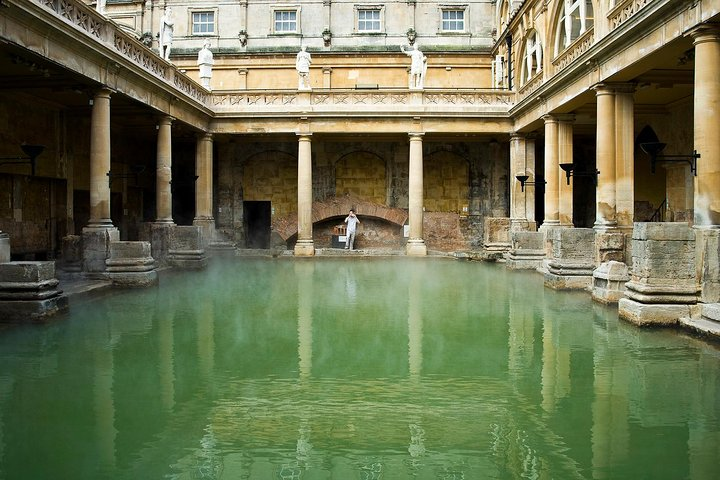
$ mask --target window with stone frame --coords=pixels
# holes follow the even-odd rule
[[[444,8],[441,8],[441,32],[465,32],[465,21],[466,9],[463,7],[448,7]]]
[[[531,78],[542,70],[542,46],[537,31],[531,31],[526,38],[524,59],[521,76],[521,84],[527,83]]]
[[[215,35],[215,11],[191,11],[192,35]]]
[[[381,32],[381,10],[378,8],[362,8],[357,11],[358,18],[357,29],[360,32]]]
[[[298,9],[288,9],[286,10],[274,10],[273,13],[274,18],[273,27],[273,33],[277,34],[294,33],[298,32]]]
[[[567,0],[562,3],[556,25],[555,48],[555,56],[571,45],[571,43],[582,35],[594,25],[594,16],[592,0]]]

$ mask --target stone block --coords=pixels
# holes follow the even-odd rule
[[[714,229],[696,230],[697,246],[697,250],[699,254],[696,258],[696,271],[700,272],[701,294],[701,301],[710,304],[715,304],[720,303],[720,230]]]
[[[552,256],[544,262],[544,279],[545,286],[556,290],[589,289],[592,282],[592,275],[595,268],[594,256],[594,245],[595,233],[592,229],[570,228],[557,227],[548,229],[545,233],[550,244]]]
[[[159,266],[163,266],[168,265],[168,258],[171,240],[171,231],[177,226],[173,223],[155,222],[143,223],[140,233],[140,240],[149,242],[151,246],[151,255]]]
[[[58,268],[66,272],[79,272],[82,270],[83,252],[83,248],[82,237],[78,235],[69,235],[62,238],[61,257],[58,262]]]
[[[9,235],[0,231],[0,263],[10,262],[11,258],[11,252]]]
[[[207,259],[203,242],[201,227],[193,226],[175,226],[171,233],[170,246],[168,254],[168,263],[173,266],[190,269],[201,269],[207,266]]]
[[[643,240],[652,239],[658,241],[666,240],[667,241],[695,241],[695,235],[686,222],[634,222],[632,240]]]
[[[597,232],[595,238],[595,244],[597,253],[596,258],[596,263],[600,264],[611,261],[624,262],[626,253],[625,244],[625,234],[618,232],[608,233],[610,232]]]
[[[67,298],[57,287],[59,282],[55,276],[55,262],[51,261],[43,262],[10,262],[0,264],[0,321],[10,323],[40,321],[55,314],[66,310],[68,306]]]
[[[677,325],[680,318],[691,317],[697,314],[699,309],[698,305],[678,304],[648,304],[640,302],[627,298],[620,298],[618,305],[618,312],[620,318],[639,326],[670,326]]]
[[[83,253],[82,268],[83,272],[92,273],[100,273],[105,271],[105,262],[108,257],[110,242],[119,240],[119,230],[114,227],[84,227],[82,234],[82,243]]]
[[[595,301],[606,304],[612,304],[616,303],[623,297],[625,289],[625,285],[630,279],[629,271],[627,265],[621,262],[613,261],[609,261],[601,264],[598,268],[593,271],[592,297]]]
[[[506,266],[510,269],[536,269],[541,266],[545,257],[544,242],[544,236],[542,232],[526,231],[513,231],[511,234],[511,247],[506,259]]]
[[[151,246],[148,242],[140,241],[121,241],[110,243],[110,258],[106,261],[107,267],[107,276],[113,283],[113,285],[125,287],[145,287],[157,284],[158,280],[157,273],[155,267],[155,262],[151,255]]]

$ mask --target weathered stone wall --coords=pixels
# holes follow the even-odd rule
[[[507,159],[500,147],[490,148],[487,143],[446,143],[426,142],[424,149],[424,172],[425,234],[429,247],[444,250],[471,249],[481,246],[484,219],[491,216],[507,216],[508,202],[506,185],[508,173]],[[297,214],[297,142],[279,142],[224,143],[218,146],[216,194],[218,230],[237,244],[244,245],[243,201],[270,201],[272,205],[272,224]],[[362,202],[389,207],[408,208],[408,148],[404,138],[402,142],[343,142],[313,141],[313,201],[317,202],[348,195]],[[388,233],[379,225],[376,240],[379,247],[396,241],[394,231]],[[315,239],[322,245],[320,235],[316,225]]]

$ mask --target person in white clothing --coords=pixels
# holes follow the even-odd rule
[[[356,234],[356,227],[360,222],[356,215],[354,210],[352,208],[344,221],[347,225],[346,236],[346,242],[345,249],[353,250],[353,247]]]

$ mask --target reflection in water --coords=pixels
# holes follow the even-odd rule
[[[717,348],[671,332],[639,330],[618,322],[613,309],[589,309],[586,295],[545,291],[540,275],[516,273],[476,262],[402,259],[237,260],[213,263],[206,272],[164,275],[158,289],[125,293],[73,307],[73,314],[63,322],[5,330],[0,336],[0,478],[162,478],[255,479],[278,478],[441,478],[711,478],[717,473],[720,358]]]

